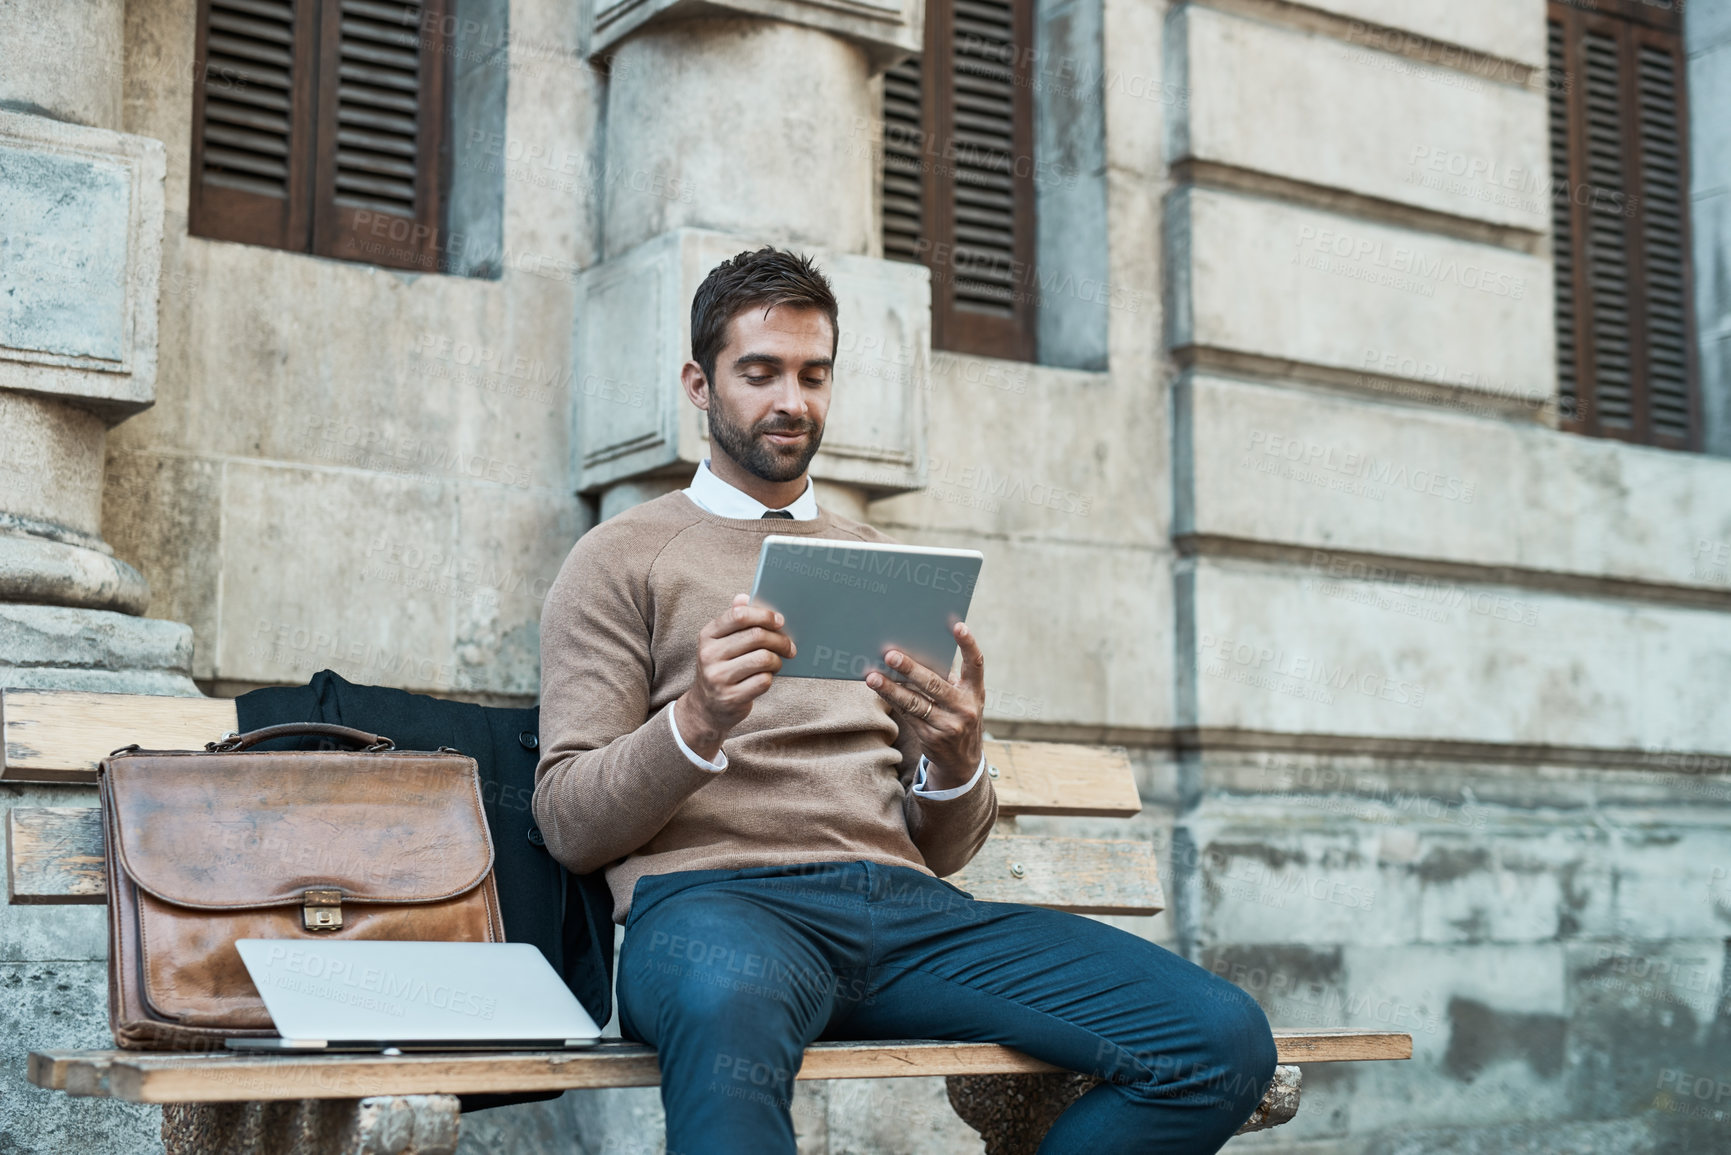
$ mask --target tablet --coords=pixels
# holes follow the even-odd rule
[[[784,662],[777,676],[861,680],[871,668],[900,681],[904,676],[883,664],[883,653],[892,648],[902,649],[916,660],[948,677],[958,648],[950,627],[965,619],[984,557],[977,551],[772,534],[764,539],[752,592],[752,603],[768,606],[784,614],[784,630],[795,643],[797,654]]]

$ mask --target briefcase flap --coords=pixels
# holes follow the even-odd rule
[[[437,902],[470,892],[487,878],[493,859],[475,761],[461,754],[402,751],[367,753],[257,752],[154,756],[143,752],[107,761],[108,804],[115,810],[106,824],[123,870],[142,891],[175,906],[215,911],[303,905],[310,891],[337,891],[343,904],[408,904]]]

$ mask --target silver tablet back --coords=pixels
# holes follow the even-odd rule
[[[948,675],[957,649],[950,625],[965,619],[984,557],[979,551],[773,535],[764,539],[751,599],[780,611],[798,652],[776,676],[860,680],[870,668],[900,678],[883,664],[882,655],[890,648],[901,648],[919,662]]]

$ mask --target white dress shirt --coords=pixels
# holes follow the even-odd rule
[[[699,507],[720,517],[743,519],[760,519],[770,508],[713,474],[706,457],[700,464],[690,487],[682,491]],[[963,786],[934,791],[924,789],[929,761],[923,753],[917,769],[913,791],[918,796],[937,801],[958,797],[973,788],[984,774],[988,764],[984,753],[974,775]],[[716,760],[711,762],[696,754],[687,744],[680,733],[672,708],[666,711],[678,747],[694,764],[707,771],[720,772],[726,769],[728,762],[725,751],[719,751]],[[796,520],[811,520],[819,516],[813,485],[808,477],[806,488],[796,500],[783,508]]]

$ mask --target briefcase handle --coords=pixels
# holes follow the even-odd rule
[[[262,742],[281,737],[296,736],[318,736],[346,742],[362,748],[366,752],[380,752],[394,750],[394,743],[391,739],[354,728],[329,723],[309,722],[291,722],[264,727],[242,734],[230,734],[217,741],[206,743],[206,752],[223,753],[243,751]]]

